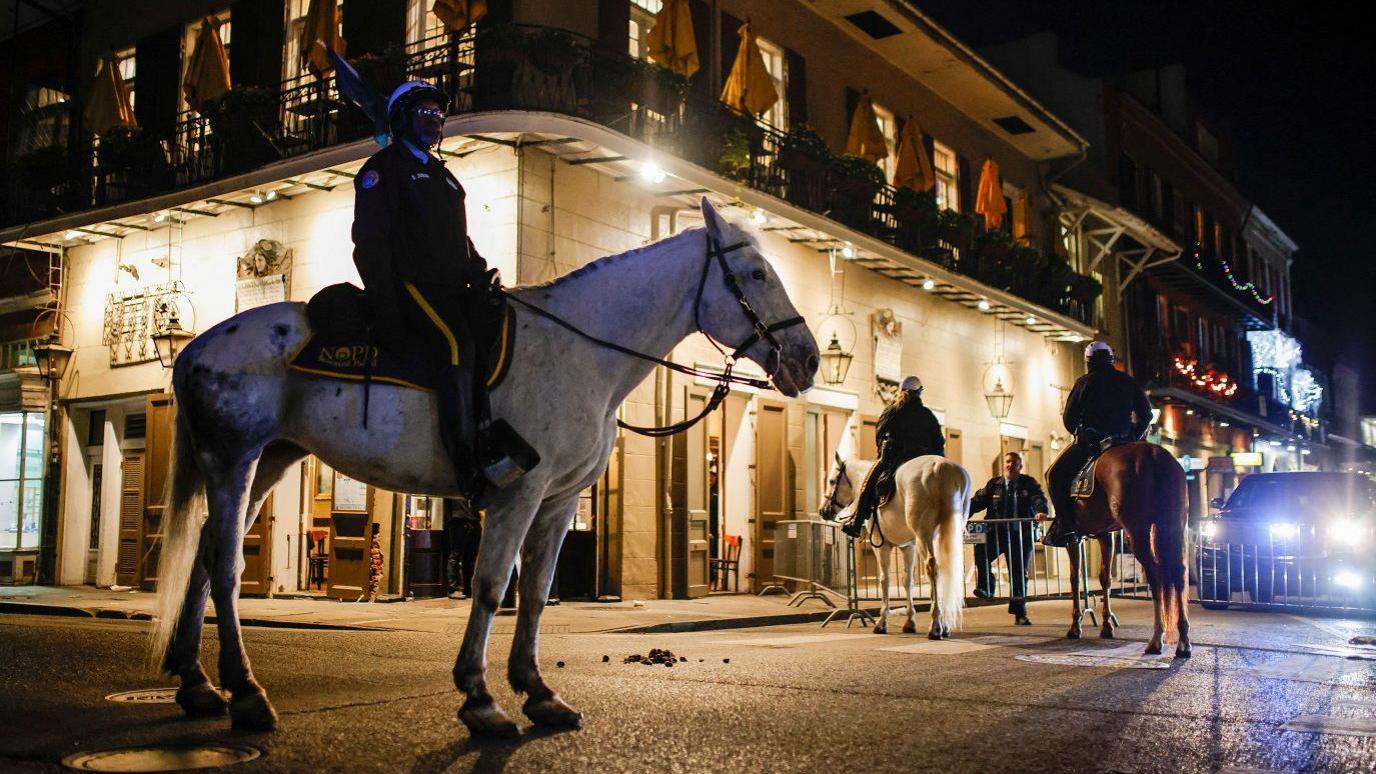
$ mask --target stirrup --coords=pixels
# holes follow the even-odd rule
[[[498,419],[479,431],[479,448],[483,451],[479,467],[485,479],[499,489],[506,488],[539,464],[541,456],[503,419]]]

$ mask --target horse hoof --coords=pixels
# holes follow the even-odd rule
[[[873,633],[880,635],[887,634],[887,625],[882,623],[880,624],[876,624],[873,628]]]
[[[1106,627],[1102,629],[1100,635],[1102,639],[1115,639],[1115,635],[1114,630]]]
[[[1149,643],[1144,651],[1144,655],[1160,655],[1163,651],[1161,644],[1157,643]]]
[[[520,736],[520,730],[499,706],[489,698],[484,701],[476,702],[470,698],[458,711],[458,717],[474,736],[510,738]]]
[[[551,695],[547,698],[541,699],[528,699],[523,708],[524,714],[537,725],[572,729],[581,729],[583,718],[582,713],[572,708],[556,695]]]
[[[950,634],[950,628],[943,627],[940,633],[941,639],[949,639],[951,635]]]
[[[1074,640],[1080,639],[1082,635],[1081,631],[1077,629],[1071,629],[1066,633],[1066,638]]]
[[[233,729],[245,731],[273,731],[277,724],[277,714],[263,692],[259,691],[231,699],[229,710]]]
[[[1191,647],[1187,645],[1178,645],[1174,656],[1179,659],[1187,659],[1191,657],[1192,653]]]
[[[916,634],[916,626],[911,622],[904,624],[902,632],[906,634]]]
[[[942,639],[943,637],[942,633],[938,630],[931,630],[928,634],[928,639],[936,641]]]
[[[224,715],[230,705],[221,692],[205,681],[194,685],[182,686],[176,693],[175,701],[183,710],[188,717],[215,717]]]

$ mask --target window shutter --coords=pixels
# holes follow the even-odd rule
[[[974,182],[971,176],[969,160],[961,155],[957,154],[957,161],[958,177],[957,184],[960,198],[959,205],[960,212],[974,213],[975,200],[973,193]]]
[[[786,96],[788,112],[788,120],[790,124],[797,124],[806,123],[808,119],[807,108],[807,92],[806,69],[804,57],[791,49],[785,48],[786,76]],[[788,127],[778,127],[783,130]]]
[[[135,116],[141,128],[159,138],[169,138],[173,132],[180,102],[181,25],[177,25],[144,38],[136,44]]]
[[[406,30],[406,0],[344,0],[342,11],[342,33],[347,45],[347,53],[350,58],[366,54],[382,54],[390,44],[404,45]]]
[[[609,52],[624,55],[628,53],[629,38],[630,4],[629,0],[598,0],[598,43]]]
[[[717,85],[715,97],[719,95],[733,67],[741,40],[739,31],[744,22],[740,19],[724,12],[721,14],[720,67],[720,74],[721,82]]]
[[[713,79],[712,57],[713,53],[712,22],[712,9],[706,0],[690,0],[689,8],[692,20],[700,67],[691,80],[691,90],[704,100],[715,100],[719,97],[720,87]],[[723,66],[720,75],[724,79],[727,71]],[[723,52],[722,57],[731,56]],[[724,67],[730,67],[728,62]]]
[[[933,136],[924,131],[921,138],[922,144],[925,152],[929,160],[934,160],[934,145],[935,141]]]
[[[274,90],[280,88],[285,34],[284,24],[285,14],[284,0],[240,0],[232,6],[233,41],[230,47],[230,65],[232,81],[237,86],[257,86]]]

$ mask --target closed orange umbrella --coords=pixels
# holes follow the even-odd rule
[[[451,31],[462,31],[486,15],[488,10],[486,0],[436,0],[431,10],[440,21]]]
[[[322,77],[333,70],[326,53],[326,47],[343,57],[346,49],[346,44],[339,32],[338,8],[336,0],[311,0],[299,41],[301,64],[318,77]]]
[[[1003,197],[998,165],[992,159],[988,159],[983,163],[976,200],[975,212],[984,216],[986,228],[991,230],[999,227],[1007,210],[1007,205]]]
[[[845,153],[860,157],[877,164],[889,155],[885,137],[879,125],[877,116],[873,108],[872,101],[867,92],[861,95],[852,115]]]
[[[130,95],[118,70],[118,66],[113,56],[109,56],[104,59],[95,79],[93,90],[85,108],[84,117],[87,128],[96,135],[101,135],[119,126],[137,127],[137,123],[132,107]]]
[[[779,99],[772,77],[768,70],[761,53],[755,36],[748,22],[740,28],[740,42],[735,59],[721,94],[721,101],[732,108],[748,114],[759,115],[768,111]]]
[[[899,137],[893,181],[895,188],[909,188],[915,191],[924,192],[931,189],[935,182],[934,171],[921,140],[921,132],[915,120],[909,118],[904,124]]]
[[[665,0],[647,39],[648,56],[652,61],[686,77],[690,77],[700,69],[699,60],[691,14],[688,0]]]
[[[221,96],[231,88],[228,59],[213,18],[206,17],[197,36],[183,85],[186,102],[192,109],[200,111],[205,102]]]

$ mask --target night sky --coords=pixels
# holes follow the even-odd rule
[[[1291,268],[1297,314],[1323,329],[1323,335],[1304,336],[1306,358],[1323,367],[1343,347],[1363,363],[1365,411],[1376,412],[1376,273],[1371,232],[1376,223],[1376,152],[1371,121],[1376,109],[1376,50],[1369,26],[1353,17],[1352,6],[1319,2],[1293,3],[1152,0],[1146,1],[1019,0],[1015,2],[971,2],[967,0],[917,0],[917,5],[973,47],[1011,40],[1042,30],[1059,33],[1063,63],[1085,72],[1108,75],[1160,64],[1184,63],[1195,109],[1232,146],[1238,187],[1301,247]]]

